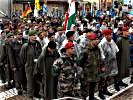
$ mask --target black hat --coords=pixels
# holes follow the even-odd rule
[[[75,32],[73,31],[69,31],[66,33],[66,37],[69,38],[74,35]]]
[[[48,38],[49,38],[54,35],[56,34],[53,32],[48,32]]]
[[[56,49],[56,43],[53,41],[51,41],[48,43],[48,47],[51,49]]]

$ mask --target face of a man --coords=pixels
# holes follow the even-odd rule
[[[49,34],[48,33],[47,31],[44,31],[43,34],[45,37]]]
[[[128,37],[129,36],[129,32],[127,31],[123,31],[123,35],[124,37]]]
[[[18,34],[17,37],[20,41],[21,40],[23,36],[21,35],[23,34]]]
[[[44,34],[42,33],[40,33],[39,37],[42,41],[44,37]]]
[[[52,28],[48,28],[50,29],[48,30],[51,34],[52,33],[54,32]]]
[[[5,36],[5,33],[3,33],[5,32],[1,33],[1,36],[4,40]]]
[[[63,32],[62,30],[57,33],[60,35],[62,35],[64,31]]]
[[[37,35],[33,35],[29,37],[30,41],[31,42],[35,42],[37,37],[35,36]]]
[[[4,29],[5,32],[9,32],[10,31],[9,28]]]
[[[50,41],[55,41],[55,35],[53,35],[50,37]]]
[[[110,35],[105,35],[106,40],[110,42],[112,38],[112,34]]]
[[[75,49],[76,48],[72,47],[66,50],[68,53],[68,54],[73,55],[75,54]]]
[[[14,38],[14,36],[11,36],[6,39],[8,42],[12,42]]]
[[[75,40],[74,39],[74,35],[69,38],[70,40],[71,41]]]
[[[73,28],[73,31],[77,31],[77,27],[75,25]]]

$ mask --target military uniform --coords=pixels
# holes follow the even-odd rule
[[[83,53],[82,55],[83,57],[80,62],[80,63],[82,66],[84,70],[85,78],[86,76],[85,80],[96,82],[97,82],[100,76],[100,70],[101,60],[100,49],[97,47],[88,46],[85,48],[87,48]]]
[[[97,45],[93,46],[92,43],[94,42],[98,44],[98,40],[94,40],[96,39],[96,34],[92,33],[88,35],[88,37],[90,40],[87,45],[86,48],[81,55],[80,63],[80,67],[81,66],[83,67],[83,71],[82,86],[82,94],[85,98],[86,97],[89,95],[89,100],[94,100],[94,93],[95,91],[96,83],[99,82],[101,75],[102,77],[101,66],[101,57],[100,50]],[[90,39],[95,39],[93,40]]]
[[[104,37],[101,41],[98,46],[99,46],[101,53],[101,58],[103,62],[103,65],[102,65],[104,69],[104,77],[101,77],[100,81],[99,82],[99,96],[101,99],[105,99],[104,95],[108,95],[110,96],[113,94],[109,92],[107,88],[108,86],[108,82],[110,81],[110,77],[114,77],[114,81],[115,79],[114,83],[115,85],[113,86],[117,86],[117,83],[115,83],[116,81],[116,75],[118,74],[118,70],[117,63],[116,55],[119,51],[118,47],[117,46],[114,41],[113,42],[111,35],[112,37],[111,33],[112,35],[112,30],[103,30],[103,32],[101,32],[105,35]],[[118,87],[114,88],[117,90],[118,90]],[[109,36],[108,38],[105,36]],[[107,39],[109,38],[110,40]]]
[[[119,52],[119,50],[117,46],[113,40],[110,41],[112,42],[108,42],[105,37],[104,37],[99,44],[100,50],[101,50],[102,60],[104,61],[104,65],[106,69],[105,68],[106,74],[105,72],[105,77],[108,76],[114,76],[118,74],[118,70],[116,56],[117,52]]]
[[[66,55],[65,56],[58,59],[54,62],[53,66],[55,66],[58,70],[59,74],[58,72],[59,76],[58,74],[58,98],[65,97],[71,97],[80,96],[80,87],[77,85],[79,85],[78,82],[79,84],[78,75],[79,75],[78,72],[78,67],[75,60],[74,59],[69,57]]]

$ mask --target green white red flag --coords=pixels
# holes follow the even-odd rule
[[[73,25],[75,25],[76,14],[75,1],[76,0],[71,0],[71,2],[70,2],[68,11],[65,16],[65,20],[64,27],[65,30],[70,30]]]

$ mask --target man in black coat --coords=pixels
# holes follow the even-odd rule
[[[42,86],[41,91],[42,89],[43,93],[40,91],[40,94],[43,95],[44,100],[51,100],[57,98],[57,84],[58,80],[56,76],[53,76],[52,71],[52,67],[53,63],[59,56],[59,54],[56,49],[56,43],[53,41],[51,41],[47,44],[49,45],[45,47],[42,52],[38,59],[36,67],[34,73],[36,76],[39,73],[40,74],[42,78],[41,82]]]

